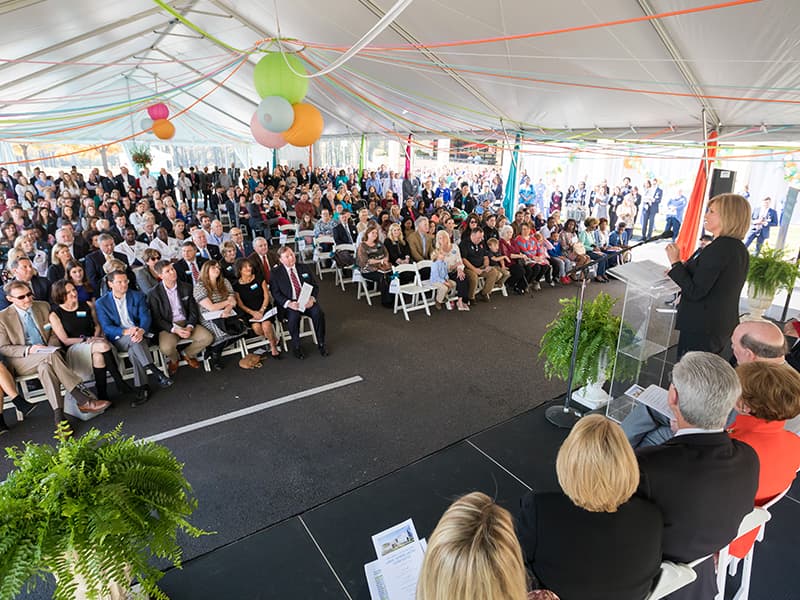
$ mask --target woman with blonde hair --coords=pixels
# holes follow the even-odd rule
[[[417,585],[416,600],[525,600],[527,596],[527,580],[519,544],[515,535],[513,521],[508,511],[496,504],[491,498],[480,492],[473,492],[458,499],[445,511],[430,538]]]
[[[557,593],[562,600],[644,600],[660,571],[663,521],[660,511],[654,504],[633,495],[639,486],[640,473],[636,457],[621,427],[602,415],[588,415],[576,424],[560,448],[555,465],[561,492],[529,492],[523,497],[517,523],[518,534],[528,568],[535,577],[537,585]],[[576,551],[588,559],[576,561]]]
[[[732,333],[739,321],[739,300],[749,267],[749,257],[747,249],[742,241],[750,226],[751,209],[747,200],[738,194],[719,194],[709,201],[704,221],[705,230],[714,237],[712,241],[685,261],[681,261],[681,251],[677,244],[671,243],[666,246],[666,253],[672,266],[667,274],[680,288],[680,301],[678,305],[675,328],[680,332],[678,344],[678,358],[689,351],[705,351],[721,355],[728,349]]]
[[[57,243],[53,245],[51,252],[51,263],[47,270],[46,277],[52,283],[65,278],[66,274],[66,266],[73,259],[68,246],[62,243]]]
[[[461,311],[469,311],[468,299],[469,291],[469,283],[466,276],[465,267],[458,246],[454,245],[451,241],[449,233],[445,230],[441,230],[436,233],[435,242],[435,246],[438,258],[444,261],[447,268],[449,278],[455,282],[457,295],[457,308]]]

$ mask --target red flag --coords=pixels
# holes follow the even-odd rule
[[[707,165],[715,160],[717,148],[717,131],[712,131],[710,135],[706,155],[701,161],[691,195],[685,211],[684,219],[676,242],[680,249],[681,260],[686,260],[695,252],[699,236],[700,226],[703,216],[703,209],[707,185]]]
[[[409,179],[411,174],[411,160],[412,152],[411,148],[412,134],[408,135],[406,150],[405,153],[405,168],[404,175],[406,179]]]

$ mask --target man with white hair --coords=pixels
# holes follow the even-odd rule
[[[714,554],[736,537],[740,522],[753,508],[759,475],[759,460],[754,450],[747,444],[730,438],[723,428],[741,392],[738,376],[730,364],[717,355],[704,352],[687,352],[674,367],[668,394],[668,402],[677,423],[677,430],[673,438],[661,445],[638,450],[637,454],[641,475],[637,495],[656,504],[664,516],[662,543],[663,559],[685,563]],[[695,582],[670,595],[671,600],[697,600],[713,598],[717,592],[713,558],[709,558],[695,567],[698,577]]]
[[[218,219],[214,219],[210,224],[210,229],[207,233],[208,243],[221,247],[224,242],[231,240],[231,234],[224,232],[224,231],[222,222]]]

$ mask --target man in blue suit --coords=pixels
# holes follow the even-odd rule
[[[770,235],[770,228],[778,225],[778,219],[777,212],[771,206],[771,197],[765,197],[760,208],[753,211],[751,218],[751,228],[745,240],[745,246],[749,248],[749,245],[756,239],[756,249],[755,254],[757,257],[764,242],[768,240]]]
[[[96,302],[96,312],[103,332],[119,351],[127,352],[134,370],[134,381],[137,392],[136,398],[131,404],[135,407],[147,402],[149,395],[147,375],[148,371],[154,375],[161,387],[169,387],[174,382],[153,365],[146,337],[151,325],[151,317],[146,297],[142,292],[128,289],[128,277],[124,271],[112,271],[106,278],[111,292],[100,297]]]

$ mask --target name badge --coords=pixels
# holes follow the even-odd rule
[[[250,287],[251,290],[256,290],[258,288],[258,284],[256,283],[252,283]]]
[[[310,276],[306,273],[301,274],[302,278],[306,279]]]
[[[84,318],[87,316],[87,312],[85,311],[76,311],[76,316],[80,318]]]
[[[43,325],[43,329],[46,331],[50,330],[53,327],[48,323],[47,323]]]
[[[191,270],[187,270],[184,272],[188,275],[191,275],[192,271],[191,273]]]

